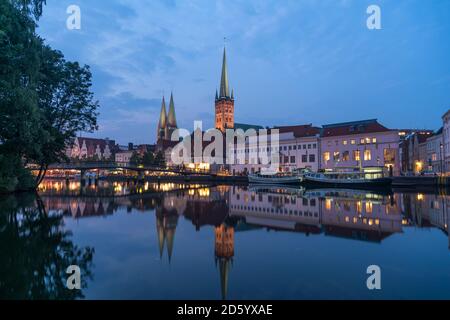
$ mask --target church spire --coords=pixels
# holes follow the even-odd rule
[[[161,108],[158,125],[157,132],[158,139],[163,138],[165,138],[165,136],[167,117],[166,109],[165,100],[164,96],[163,96]]]
[[[228,77],[227,65],[226,56],[226,50],[224,46],[223,58],[222,71],[221,77],[220,92],[219,98],[229,98],[230,96],[229,86]]]
[[[175,112],[174,102],[173,98],[173,94],[171,91],[171,94],[169,106],[168,119],[167,118],[168,126],[171,128],[177,128],[177,124]]]

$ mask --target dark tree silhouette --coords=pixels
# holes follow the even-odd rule
[[[82,290],[86,288],[88,279],[92,279],[92,264],[94,249],[89,247],[80,248],[71,241],[71,232],[64,229],[64,221],[61,214],[48,214],[39,196],[32,194],[19,195],[0,198],[0,299],[61,299],[66,300],[79,299],[84,297]],[[82,284],[81,290],[69,290],[66,286],[68,275],[66,271],[69,265],[76,265],[80,267]]]

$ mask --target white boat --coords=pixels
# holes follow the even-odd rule
[[[294,184],[299,185],[303,180],[303,176],[296,172],[291,172],[287,173],[263,174],[259,173],[253,174],[249,174],[248,179],[249,179],[249,183],[254,184],[278,185],[290,185]]]
[[[308,184],[341,187],[372,187],[377,186],[382,187],[391,185],[393,179],[384,177],[382,170],[376,171],[370,171],[368,172],[359,170],[357,171],[334,171],[321,173],[317,173],[309,171],[304,171],[303,174],[304,182]]]

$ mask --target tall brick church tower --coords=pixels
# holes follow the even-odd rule
[[[234,95],[233,91],[230,92],[228,77],[227,65],[226,56],[226,51],[224,47],[222,70],[220,88],[219,94],[216,89],[215,106],[215,127],[223,132],[227,129],[234,129]]]

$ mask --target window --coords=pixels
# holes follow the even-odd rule
[[[437,161],[437,154],[435,153],[433,153],[431,157],[432,162],[433,161]]]
[[[307,161],[307,155],[302,155],[302,163],[306,163]],[[325,159],[323,160],[327,161],[330,159],[326,160]]]
[[[350,160],[349,151],[344,151],[343,154],[343,161],[348,161]]]
[[[336,150],[333,154],[333,157],[334,161],[339,161],[340,157],[340,153],[337,151]]]
[[[361,138],[360,141],[361,144],[364,144],[365,143],[365,139],[363,138]]]
[[[290,162],[293,163],[295,163],[295,156],[291,156],[290,158]]]
[[[308,144],[308,149],[311,149],[311,144]]]
[[[316,149],[317,147],[317,145],[315,144],[313,144],[313,149]]]
[[[377,142],[377,138],[373,137],[375,138],[372,138],[372,143],[376,144]]]
[[[345,139],[343,142],[343,145],[347,145],[348,143],[347,139],[346,141]]]
[[[387,163],[391,163],[395,162],[395,149],[390,149],[386,148],[385,150],[384,148],[384,162]]]
[[[326,162],[330,160],[330,152],[324,152],[323,155],[323,160]]]
[[[289,146],[289,151],[293,150],[292,149],[292,146]]]
[[[371,143],[371,139],[370,138],[366,138],[365,140],[366,144],[370,144]]]
[[[352,145],[355,145],[356,144],[356,140],[352,139],[351,142]]]
[[[370,161],[371,159],[371,150],[365,150],[364,153],[364,160],[366,161]]]
[[[314,154],[310,154],[309,157],[309,162],[313,163],[314,161],[315,163],[315,155]]]
[[[360,151],[359,150],[355,150],[354,152],[353,150],[353,159],[356,161],[360,161],[361,159],[360,155]]]
[[[297,146],[295,144],[293,147],[293,150],[296,150],[297,148]]]

